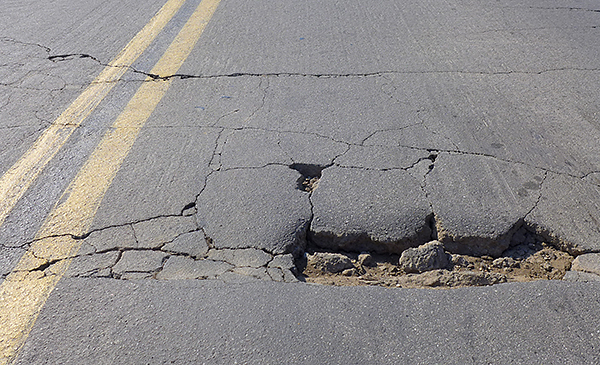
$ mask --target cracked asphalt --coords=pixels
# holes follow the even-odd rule
[[[450,0],[357,2],[339,0],[291,2],[224,0],[81,1],[9,2],[0,14],[0,196],[0,303],[6,308],[18,308],[22,301],[32,302],[30,315],[4,308],[0,317],[8,330],[0,333],[0,364],[331,363],[513,363],[590,364],[599,363],[600,199],[600,36],[600,7],[593,1]],[[307,251],[397,254],[435,239],[450,253],[497,258],[530,236],[578,258],[564,279],[445,290],[322,287],[303,282],[302,265]],[[25,169],[29,156],[39,156],[35,172]],[[10,284],[27,293],[15,300]],[[81,99],[90,90],[99,90],[94,99]],[[57,137],[49,143],[48,130],[55,130]]]

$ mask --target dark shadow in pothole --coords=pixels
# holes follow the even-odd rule
[[[297,181],[297,189],[308,192],[312,192],[317,186],[320,179],[322,175],[322,171],[329,166],[318,165],[314,164],[295,163],[288,166],[290,168],[297,171],[301,175]]]

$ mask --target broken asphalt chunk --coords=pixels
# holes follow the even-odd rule
[[[161,269],[163,265],[163,261],[168,255],[162,252],[147,250],[132,250],[123,252],[121,259],[113,266],[113,272],[118,275],[130,272],[139,272],[150,273],[155,272]]]
[[[353,267],[352,260],[347,256],[342,254],[336,253],[320,252],[316,252],[313,254],[307,254],[307,266],[324,273],[337,273]]]
[[[224,261],[237,267],[251,267],[256,268],[264,266],[272,259],[272,256],[261,250],[250,248],[246,249],[240,249],[234,250],[230,249],[216,250],[210,250],[207,257],[208,259],[216,261]]]
[[[186,255],[196,258],[202,258],[209,250],[203,231],[194,231],[180,235],[171,242],[163,246],[161,249],[163,251]]]
[[[285,166],[268,166],[263,168],[221,171],[214,172],[207,180],[206,187],[197,200],[199,222],[208,237],[212,238],[212,243],[216,249],[253,247],[275,254],[290,253],[304,244],[306,229],[311,216],[311,208],[307,193],[295,189],[298,173]]]
[[[319,186],[313,193],[311,199],[314,206],[314,217],[310,230],[310,238],[318,247],[336,250],[361,252],[366,251],[384,253],[400,253],[406,249],[429,241],[431,234],[429,222],[433,213],[419,182],[408,172],[401,170],[378,171],[349,168],[332,167],[323,171]]]
[[[477,256],[488,255],[498,257],[509,247],[512,235],[517,231],[526,215],[534,208],[540,195],[540,188],[545,174],[542,170],[514,163],[503,162],[490,157],[442,153],[436,158],[435,166],[426,178],[426,189],[435,213],[437,234],[439,239],[450,252]]]
[[[557,247],[572,254],[600,252],[600,208],[597,203],[600,199],[600,188],[581,179],[559,174],[549,173],[542,188],[540,201],[530,214],[525,218],[525,222],[536,230],[539,235]]]
[[[213,279],[227,271],[233,268],[233,266],[227,263],[221,261],[203,260],[194,260],[188,257],[176,256],[170,256],[167,260],[162,271],[159,272],[156,277],[160,280],[187,279]]]
[[[415,248],[409,248],[403,252],[399,260],[399,265],[402,270],[407,273],[421,273],[427,271],[438,269],[443,269],[448,267],[451,261],[450,255],[444,251],[444,247],[442,243],[438,241],[432,241]]]
[[[593,274],[600,275],[600,253],[592,253],[588,254],[584,254],[577,257],[572,263],[571,270],[576,271],[585,272]]]
[[[65,276],[70,277],[92,276],[115,265],[119,257],[119,251],[111,251],[105,253],[79,256],[75,257],[71,262]]]
[[[170,217],[161,217],[133,224],[133,226],[140,248],[156,248],[160,247],[166,243],[171,242],[180,235],[185,233],[192,232],[198,229],[194,216],[174,216]]]

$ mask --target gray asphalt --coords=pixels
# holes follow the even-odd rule
[[[204,33],[140,135],[107,192],[72,267],[48,301],[22,352],[20,363],[228,363],[235,362],[355,363],[373,360],[390,363],[598,363],[598,283],[574,282],[515,284],[447,291],[396,290],[322,287],[269,281],[295,281],[293,256],[301,258],[308,244],[330,250],[396,252],[438,238],[450,252],[498,256],[517,240],[515,233],[525,228],[534,236],[574,255],[600,253],[600,92],[600,7],[595,1],[380,1],[373,4],[356,1],[315,1],[291,2],[222,0]],[[166,1],[45,1],[8,3],[0,12],[0,174],[4,174]],[[188,0],[169,24],[57,154],[0,227],[0,278],[5,278],[25,252],[48,213],[200,1]],[[572,272],[569,277],[595,281],[596,268]],[[309,179],[319,180],[313,192],[303,188]]]
[[[225,284],[219,281],[180,281],[162,282],[97,279],[92,286],[86,279],[65,279],[57,288],[42,312],[16,364],[281,364],[356,364],[373,363],[396,364],[595,364],[600,361],[600,285],[557,282],[537,282],[533,284],[504,284],[478,289],[432,290],[390,289],[370,287],[329,287],[298,284],[259,282],[240,284]]]

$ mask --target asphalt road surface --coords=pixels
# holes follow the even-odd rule
[[[600,5],[593,1],[440,0],[359,2],[355,1],[155,0],[9,1],[0,12],[0,364],[336,363],[493,364],[524,363],[599,364],[600,263]],[[444,290],[322,287],[303,283],[299,267],[306,250],[397,253],[437,238],[450,253],[497,257],[528,239],[543,241],[578,258],[566,280]]]

